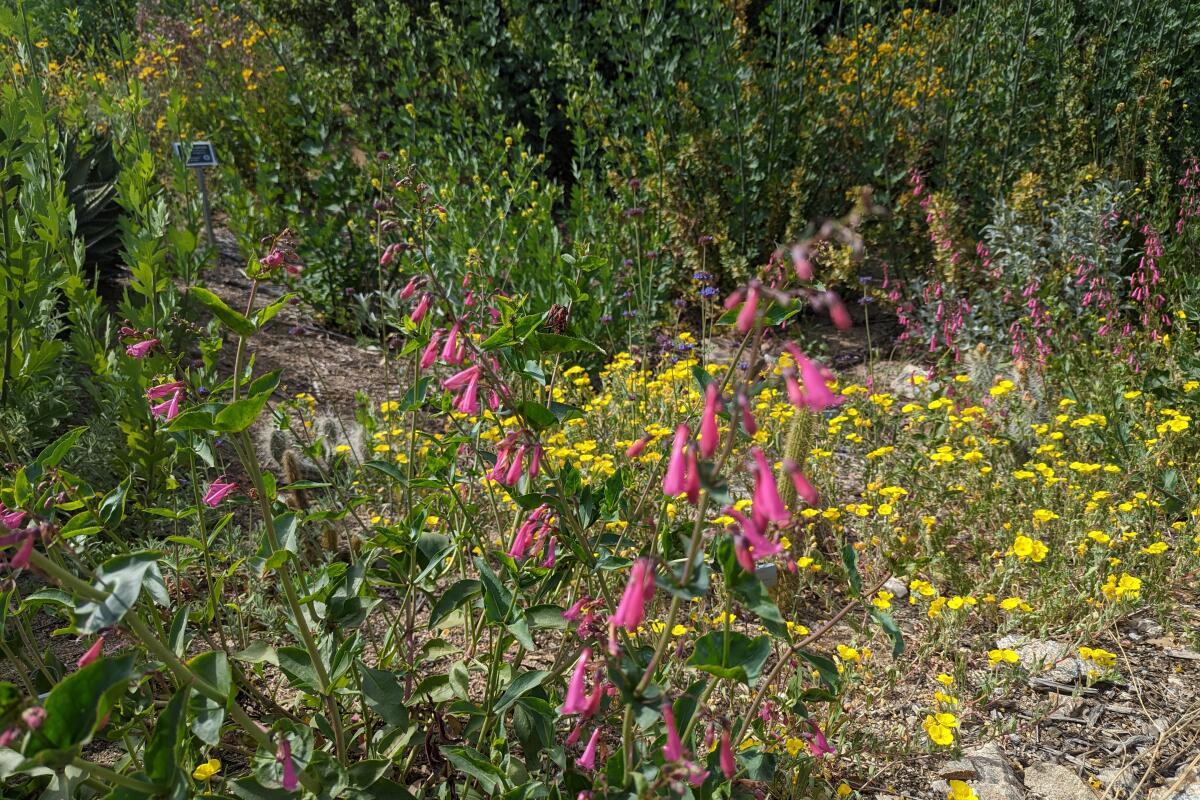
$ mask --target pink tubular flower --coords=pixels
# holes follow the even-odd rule
[[[564,742],[565,746],[572,747],[577,744],[582,734],[586,722],[585,718],[581,717]]]
[[[759,290],[756,286],[752,286],[747,293],[745,302],[736,319],[736,327],[738,331],[744,334],[749,332],[753,327],[757,313],[757,309],[759,297]]]
[[[536,477],[540,470],[540,466],[543,453],[542,445],[538,444],[533,448],[527,472],[528,475],[531,479]]]
[[[127,346],[126,353],[130,357],[139,359],[144,358],[155,345],[159,343],[159,339],[155,338],[151,338]]]
[[[743,394],[739,394],[737,398],[737,403],[741,410],[742,416],[742,425],[743,429],[748,435],[752,436],[757,432],[758,428],[756,421],[752,414],[748,398]]]
[[[741,535],[735,535],[734,540],[735,556],[740,566],[748,573],[754,574],[755,570],[755,561],[749,549],[746,538]]]
[[[591,654],[590,648],[584,647],[576,663],[575,668],[568,686],[567,693],[562,706],[558,710],[561,715],[581,714],[587,710],[589,704],[585,686],[586,675]]]
[[[34,537],[32,532],[24,537],[16,553],[12,558],[9,565],[14,569],[24,569],[29,566],[34,544]]]
[[[582,755],[577,759],[576,764],[580,768],[593,771],[596,767],[596,762],[600,730],[598,726],[591,735]]]
[[[809,740],[809,748],[811,753],[814,757],[819,758],[826,754],[836,755],[837,751],[828,742],[824,734],[816,724],[810,721],[811,731],[808,736]]]
[[[146,391],[146,396],[148,400],[158,400],[172,395],[182,391],[184,384],[182,381],[174,381],[168,383],[162,384],[152,387]]]
[[[461,362],[462,357],[462,353],[458,346],[459,333],[461,322],[456,321],[451,327],[445,343],[441,351],[441,357],[443,362],[449,365],[456,365]]]
[[[731,506],[725,508],[723,513],[735,519],[741,530],[741,534],[753,549],[753,560],[777,554],[782,551],[781,545],[763,535],[753,520],[747,518]]]
[[[646,558],[639,558],[634,562],[626,588],[616,610],[609,620],[611,626],[621,627],[630,632],[635,631],[644,619],[646,602],[654,593],[654,574],[651,561]]]
[[[847,330],[853,326],[853,321],[847,308],[838,295],[830,292],[828,300],[828,307],[831,320],[835,326],[840,330]]]
[[[19,527],[23,524],[27,516],[26,512],[18,510],[10,510],[2,503],[0,503],[0,523],[3,527],[11,530]]]
[[[736,764],[728,732],[727,731],[722,733],[719,755],[719,761],[720,767],[727,780],[731,780],[734,776],[736,772]]]
[[[209,507],[214,508],[229,494],[236,489],[236,484],[231,482],[226,482],[222,480],[224,476],[211,482],[202,500]]]
[[[414,294],[421,280],[420,276],[412,278],[401,291],[399,297],[404,300],[410,299]]]
[[[44,708],[40,706],[31,706],[22,713],[22,720],[30,730],[36,730],[40,728],[46,717],[46,712]]]
[[[687,463],[684,452],[685,447],[690,436],[690,431],[687,425],[681,424],[677,427],[673,443],[672,451],[662,485],[664,494],[673,497],[683,493],[687,490]]]
[[[562,614],[563,619],[569,621],[575,621],[579,619],[584,609],[584,607],[592,602],[591,598],[584,594],[578,599],[566,610]]]
[[[101,654],[105,636],[101,634],[93,644],[77,661],[77,667],[82,668],[87,666],[95,661]]]
[[[676,762],[684,759],[684,752],[682,743],[675,724],[672,707],[669,701],[663,704],[661,711],[666,728],[667,742],[663,749],[664,760],[668,762]]]
[[[432,300],[432,296],[426,292],[420,299],[417,305],[410,314],[412,321],[418,323],[424,318],[430,307]]]
[[[556,537],[552,536],[547,543],[545,555],[539,565],[540,567],[549,569],[554,567],[556,563],[556,548],[557,542]]]
[[[765,527],[768,522],[786,522],[790,517],[779,494],[772,470],[760,448],[754,447],[751,452],[756,464],[755,486],[753,495],[752,516],[759,527]]]
[[[716,382],[712,382],[705,388],[705,404],[700,429],[700,453],[705,458],[711,458],[718,448],[719,431],[716,417],[720,400],[720,393]]]
[[[419,362],[421,369],[428,369],[436,362],[438,355],[438,349],[442,332],[440,328],[432,332],[430,339],[426,347],[423,351]]]
[[[785,471],[789,474],[798,496],[811,506],[816,506],[820,500],[815,488],[802,472],[794,461],[787,459],[783,465]]]
[[[278,740],[276,759],[282,766],[282,776],[281,785],[284,790],[289,792],[296,791],[299,787],[299,781],[295,763],[292,755],[290,743],[286,737],[282,737]]]
[[[20,738],[21,732],[19,727],[13,725],[4,730],[0,735],[0,747],[10,747]]]
[[[800,245],[795,245],[792,249],[791,254],[794,268],[798,278],[804,281],[811,281],[814,277],[814,273],[811,261],[808,257],[806,248]]]
[[[503,480],[502,483],[507,486],[512,486],[516,485],[522,475],[522,471],[526,446],[522,444],[518,446],[513,456]]]
[[[443,381],[443,385],[447,390],[456,391],[463,388],[473,381],[477,380],[481,372],[481,367],[477,364],[461,370]]]
[[[793,344],[789,343],[785,347],[799,365],[801,379],[803,383],[803,390],[801,394],[798,386],[793,389],[794,377],[788,385],[789,400],[795,407],[806,407],[818,412],[841,404],[846,398],[835,394],[828,388],[826,381],[826,370],[815,362],[809,359]]]
[[[625,454],[626,458],[632,459],[638,457],[643,453],[646,446],[652,438],[650,435],[644,435],[626,449]]]
[[[179,407],[182,391],[177,389],[163,402],[157,405],[151,406],[151,412],[154,417],[161,418],[169,422],[175,418],[179,412]]]

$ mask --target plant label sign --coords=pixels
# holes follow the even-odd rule
[[[187,154],[185,164],[188,168],[200,168],[215,167],[218,163],[215,154],[215,150],[209,141],[197,141],[189,144],[177,141],[173,146],[173,150],[176,157],[182,158],[186,147]]]

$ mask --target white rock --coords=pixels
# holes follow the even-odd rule
[[[1034,762],[1027,767],[1024,774],[1024,784],[1029,791],[1046,800],[1095,800],[1095,796],[1089,787],[1073,770],[1061,765]]]

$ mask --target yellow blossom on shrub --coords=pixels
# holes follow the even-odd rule
[[[1002,663],[1016,664],[1020,662],[1019,654],[1010,649],[993,649],[988,652],[989,666],[996,666]]]
[[[935,715],[927,715],[923,723],[923,728],[931,740],[936,744],[943,746],[948,746],[954,743],[954,736],[953,729],[958,727],[957,718],[952,713],[943,712]]]

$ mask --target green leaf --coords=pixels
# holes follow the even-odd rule
[[[432,608],[428,624],[429,628],[437,628],[451,613],[469,600],[479,595],[482,590],[482,584],[476,579],[462,579],[453,584],[444,591]]]
[[[536,430],[541,431],[555,426],[559,421],[551,410],[538,403],[530,401],[521,401],[517,407],[522,417]]]
[[[126,478],[111,492],[105,497],[100,506],[99,511],[101,520],[107,525],[114,525],[124,519],[124,509],[126,497],[131,484],[131,478]]]
[[[32,733],[30,741],[25,750],[25,757],[31,758],[40,752],[73,748],[90,741],[100,720],[106,716],[135,675],[133,668],[134,655],[130,653],[122,656],[101,658],[64,678],[51,690],[43,705],[47,715],[41,727]]]
[[[257,418],[271,395],[268,391],[232,402],[218,412],[214,420],[214,427],[218,430],[228,432],[241,432],[250,426]]]
[[[76,629],[80,634],[93,634],[117,624],[136,603],[144,586],[161,600],[166,597],[166,590],[157,562],[160,554],[153,552],[140,552],[115,557],[105,562],[97,570],[95,588],[108,594],[104,602],[84,601],[75,607]]]
[[[154,729],[147,742],[144,757],[145,770],[148,777],[157,785],[164,788],[169,788],[181,778],[180,763],[181,737],[190,687],[185,686],[174,694],[164,710],[158,715]]]
[[[583,338],[551,333],[538,333],[535,338],[535,342],[541,354],[551,354],[571,352],[583,352],[604,353],[603,349],[593,342]]]
[[[279,667],[279,660],[273,647],[262,641],[253,641],[244,649],[231,655],[236,660],[254,664],[269,663]]]
[[[296,646],[284,646],[276,649],[276,654],[280,668],[289,679],[293,687],[311,694],[317,694],[320,689],[320,683],[316,668],[307,652],[304,648]]]
[[[852,544],[846,544],[842,549],[842,555],[853,596],[857,597],[861,595],[862,591],[862,581],[857,562],[857,552]]]
[[[376,471],[401,484],[407,483],[407,477],[396,465],[388,461],[376,460],[366,461],[364,466],[369,469]]]
[[[209,290],[198,286],[194,286],[188,291],[188,296],[193,297],[211,313],[235,333],[241,336],[252,336],[256,331],[254,324],[245,316],[229,307],[221,298]]]
[[[799,649],[795,653],[816,668],[823,683],[833,688],[837,687],[840,683],[841,677],[836,664],[831,658],[805,649]]]
[[[531,690],[541,685],[552,672],[545,670],[536,670],[522,673],[513,680],[493,707],[493,713],[501,714],[525,694]]]
[[[871,611],[872,615],[879,624],[892,640],[892,652],[893,658],[897,658],[903,653],[905,645],[902,633],[900,629],[892,615],[880,609],[873,608]]]
[[[280,312],[295,295],[292,291],[284,294],[279,298],[256,312],[254,322],[256,328],[260,329]]]
[[[478,780],[483,791],[487,794],[493,794],[504,782],[505,774],[486,757],[474,749],[464,746],[451,746],[443,745],[439,748],[449,761],[462,772]]]
[[[87,429],[86,427],[77,427],[65,433],[44,449],[35,460],[45,468],[57,466],[76,443],[80,437]]]
[[[362,691],[368,707],[389,725],[401,727],[407,726],[409,722],[408,712],[404,700],[404,689],[400,682],[398,674],[389,671],[370,668],[362,664]]]
[[[189,699],[189,708],[192,714],[191,730],[202,741],[214,747],[220,742],[220,730],[225,718],[226,707],[233,697],[232,675],[225,652],[209,651],[196,656],[187,663],[190,669],[209,683],[213,685],[226,696],[225,702],[219,702],[197,693]]]
[[[715,676],[735,680],[751,687],[757,681],[763,666],[771,651],[770,639],[766,636],[751,638],[737,631],[713,631],[698,639],[687,664]]]
[[[481,578],[484,589],[484,606],[488,617],[492,622],[505,623],[510,618],[510,611],[513,607],[513,595],[500,581],[483,557],[476,557],[474,561]]]

